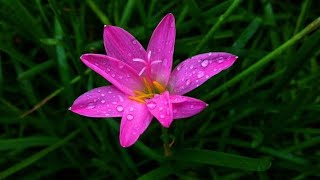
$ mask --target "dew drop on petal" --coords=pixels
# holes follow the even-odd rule
[[[135,109],[132,107],[130,107],[129,110],[131,112]]]
[[[197,75],[198,78],[200,78],[204,76],[204,72],[203,71],[199,71]]]
[[[91,109],[95,108],[95,105],[93,103],[89,103],[87,107],[87,109]]]
[[[190,85],[191,82],[190,79],[187,79],[186,81],[186,85]]]
[[[163,118],[161,119],[165,118],[165,115],[161,114],[163,115],[160,115],[160,118]]]
[[[134,116],[130,114],[129,113],[126,117],[128,121],[129,120],[130,121],[134,119]]]
[[[137,40],[134,39],[132,42],[134,45],[137,44]]]
[[[101,103],[105,103],[105,100],[101,100]]]
[[[207,55],[211,56],[213,54],[211,52]]]
[[[116,111],[122,112],[124,108],[122,107],[124,106],[118,105],[116,109],[118,110]]]
[[[102,93],[101,96],[104,97],[105,95],[106,94]]]
[[[156,108],[156,103],[152,101],[147,103],[147,107],[152,110]]]
[[[203,67],[207,67],[209,63],[209,61],[208,60],[204,60],[203,62],[202,60],[201,66]]]
[[[160,106],[159,111],[162,111],[163,109],[163,107],[161,107]]]

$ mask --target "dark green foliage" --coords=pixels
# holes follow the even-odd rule
[[[116,0],[88,0],[82,1],[34,0],[30,1],[8,0],[0,0],[0,152],[0,178],[29,180],[69,178],[74,179],[263,179],[314,179],[320,177],[320,71],[319,67],[320,49],[320,2],[311,0],[293,1],[258,0],[254,1],[228,0],[224,1],[212,0],[197,1],[193,0],[178,1]],[[89,70],[79,59],[81,54],[90,52],[104,53],[102,37],[104,23],[120,26],[135,35],[145,47],[153,30],[162,17],[170,12],[175,15],[177,26],[177,35],[174,58],[175,65],[188,57],[199,53],[213,51],[224,51],[236,54],[240,57],[232,68],[214,77],[188,95],[204,100],[209,104],[208,108],[197,116],[187,119],[175,121],[164,137],[159,123],[154,121],[133,147],[125,149],[119,146],[118,134],[120,119],[97,119],[81,117],[68,111],[69,107],[78,96],[90,89],[108,84],[104,79]],[[171,149],[172,156],[164,157],[163,138],[174,143]]]

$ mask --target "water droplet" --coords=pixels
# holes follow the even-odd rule
[[[216,60],[218,60],[218,63],[222,63],[224,60],[224,58],[222,57],[220,57]]]
[[[100,91],[102,90],[98,89],[98,93],[102,92]]]
[[[194,108],[194,105],[190,105],[190,108]]]
[[[111,92],[113,91],[108,91],[109,94],[113,93]]]
[[[178,72],[181,68],[181,66],[178,66],[177,68]]]
[[[147,107],[152,110],[153,109],[155,109],[156,105],[156,103],[152,101],[147,103]]]
[[[137,44],[137,40],[134,39],[132,42],[134,45]]]
[[[101,96],[104,97],[106,95],[103,93],[101,93]]]
[[[105,103],[105,100],[101,100],[101,103]]]
[[[199,71],[197,75],[198,78],[200,78],[204,76],[204,72],[203,71]]]
[[[116,109],[118,110],[116,111],[122,112],[124,108],[122,107],[124,106],[118,105]]]
[[[115,74],[113,74],[110,76],[115,77]]]
[[[123,76],[119,75],[119,79],[123,79]]]
[[[120,95],[118,95],[118,97],[121,103],[122,102],[124,101],[124,100],[122,96]]]
[[[126,117],[128,121],[129,120],[130,121],[134,119],[134,116],[130,114],[129,113]]]
[[[106,70],[110,72],[111,70],[109,68],[105,68],[108,69]]]
[[[166,117],[162,114],[161,116],[160,114],[160,118],[162,118],[162,119]]]
[[[118,67],[120,68],[118,69],[122,69],[124,66],[125,65],[120,63]]]
[[[89,103],[87,107],[87,109],[91,109],[95,108],[95,105],[93,103]]]
[[[162,111],[163,109],[163,107],[161,107],[160,106],[159,111]]]
[[[207,55],[211,56],[213,54],[211,52]]]
[[[202,60],[201,66],[203,67],[207,67],[209,63],[209,61],[208,60],[204,60],[203,62]]]
[[[191,64],[190,69],[193,69],[195,67],[192,65]]]
[[[191,82],[190,79],[187,79],[186,81],[186,85],[190,85]]]
[[[135,109],[133,107],[130,107],[129,111],[131,112]]]

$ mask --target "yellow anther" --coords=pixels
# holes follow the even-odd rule
[[[136,90],[134,91],[135,95],[140,96],[146,94],[142,91],[138,91]]]
[[[142,95],[135,97],[141,99],[150,98],[154,96],[154,94],[144,94],[146,95]]]
[[[143,78],[143,82],[146,88],[146,90],[148,93],[152,93],[152,86],[151,88],[150,84],[146,78]]]
[[[155,88],[160,92],[158,93],[161,93],[165,91],[165,89],[159,82],[155,81],[153,81],[153,84]]]
[[[129,99],[142,103],[144,103],[144,100],[142,99],[136,98],[138,97],[129,96]]]

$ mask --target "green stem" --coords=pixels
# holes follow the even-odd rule
[[[166,157],[171,155],[171,143],[170,145],[169,140],[168,129],[163,127],[162,128],[162,135],[161,137],[163,142],[164,152],[164,156]]]
[[[320,17],[316,19],[297,34],[283,44],[279,47],[270,53],[254,64],[250,66],[250,67],[243,71],[235,77],[217,88],[213,91],[212,91],[204,97],[204,100],[207,100],[223,91],[232,86],[248,75],[258,70],[268,63],[283,52],[285,50],[296,43],[305,36],[311,32],[317,29],[320,25]]]

